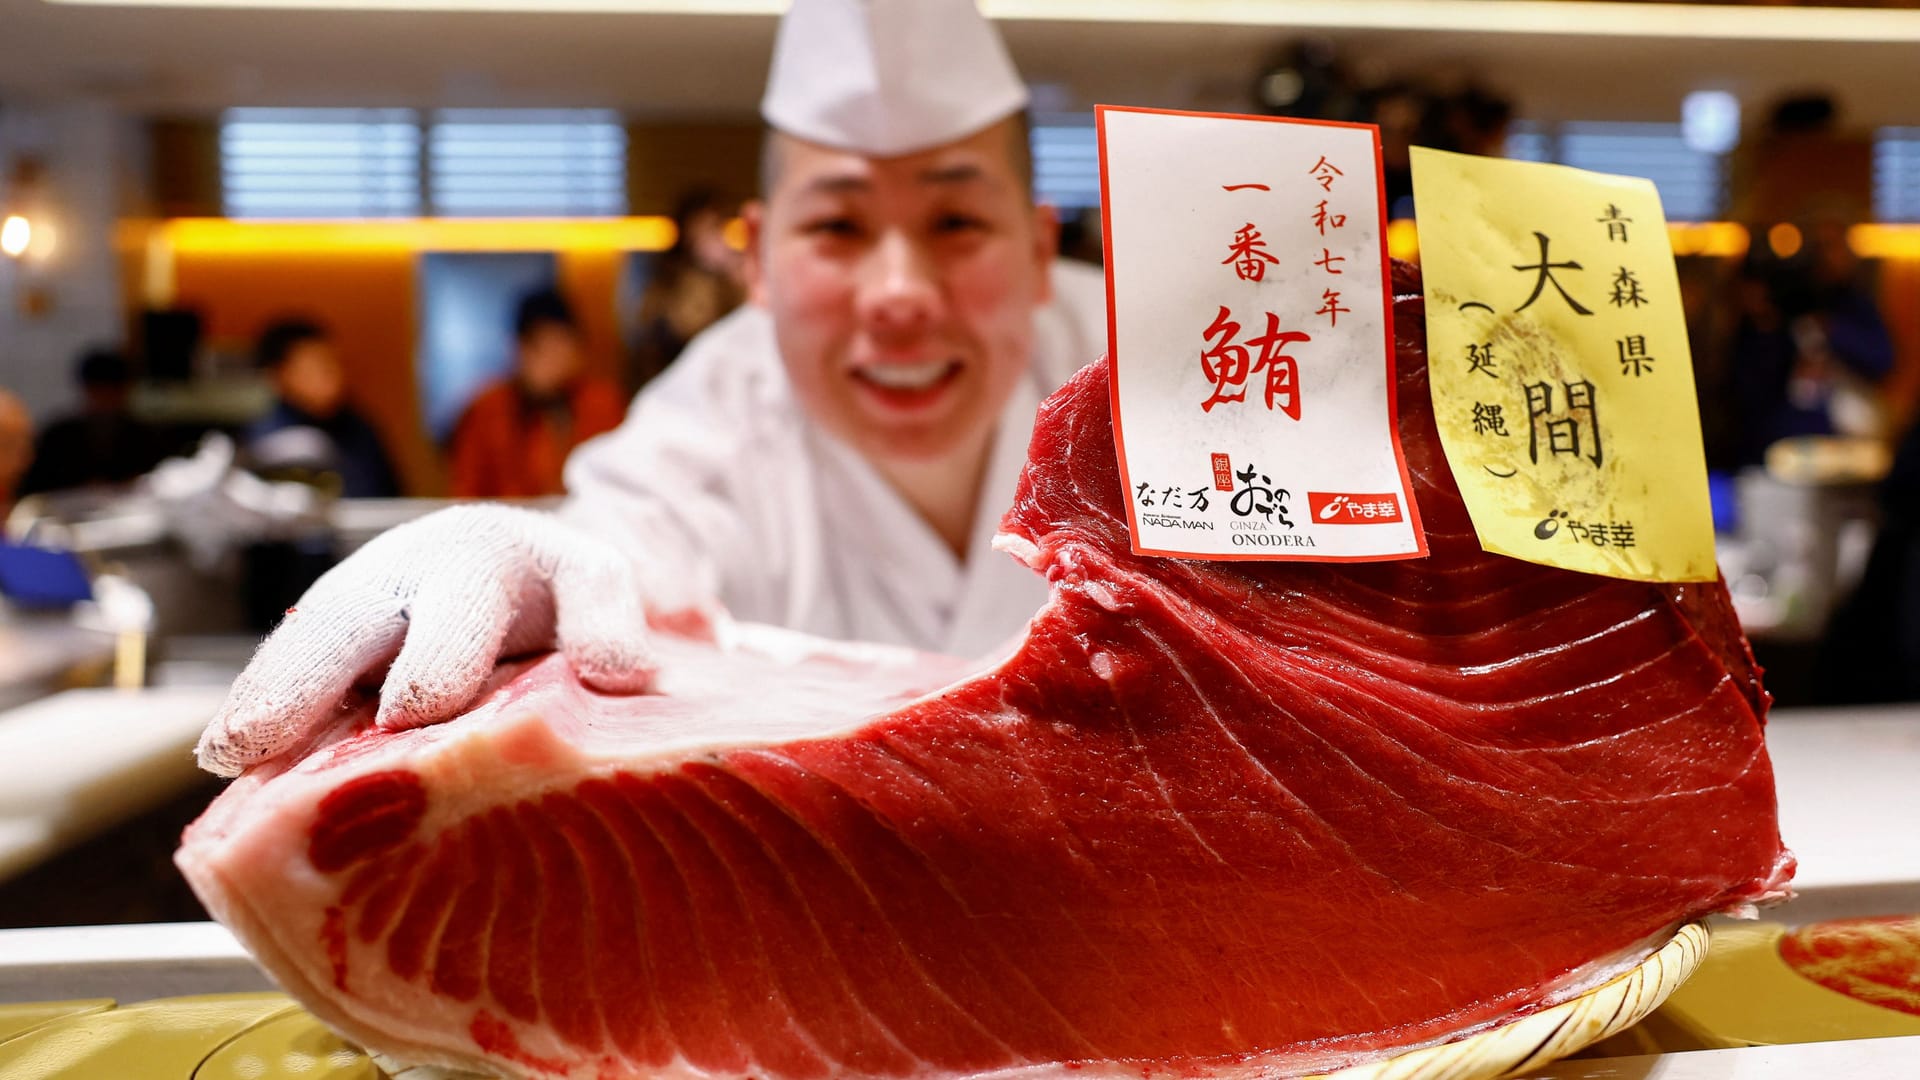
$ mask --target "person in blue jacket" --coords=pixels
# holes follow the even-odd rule
[[[261,334],[256,350],[256,364],[271,377],[277,399],[274,406],[245,430],[243,444],[255,468],[268,473],[332,474],[338,477],[341,496],[348,498],[385,498],[399,495],[398,483],[378,432],[348,403],[343,369],[326,330],[316,322],[297,318],[276,320]]]
[[[1860,280],[1859,265],[1837,223],[1809,226],[1806,246],[1793,257],[1779,260],[1757,253],[1744,269],[1740,283],[1742,316],[1734,337],[1731,374],[1741,442],[1740,464],[1759,464],[1771,443],[1794,436],[1872,433],[1846,430],[1849,419],[1839,413],[1850,389],[1856,401],[1870,401],[1894,364],[1893,343],[1874,297]]]

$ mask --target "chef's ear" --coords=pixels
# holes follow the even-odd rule
[[[1037,269],[1038,286],[1034,299],[1035,305],[1049,303],[1053,298],[1051,266],[1059,251],[1060,224],[1057,212],[1054,207],[1046,203],[1036,202],[1032,207],[1034,246],[1033,255]]]
[[[745,244],[743,252],[743,266],[749,301],[758,305],[766,303],[765,284],[765,260],[763,247],[765,223],[765,203],[760,200],[749,200],[740,208],[740,216],[745,232]]]

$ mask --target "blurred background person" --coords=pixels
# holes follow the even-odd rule
[[[0,389],[0,521],[9,513],[19,492],[18,485],[30,466],[34,452],[31,416],[19,398],[4,389]]]
[[[482,391],[468,407],[454,432],[451,447],[451,492],[457,498],[500,498],[549,496],[563,494],[562,468],[569,453],[581,442],[619,426],[628,398],[613,381],[586,373],[579,321],[560,293],[542,288],[521,298],[514,316],[515,373]]]
[[[1379,125],[1381,141],[1383,175],[1382,182],[1390,216],[1404,217],[1411,213],[1412,201],[1411,147],[1420,144],[1425,118],[1432,105],[1430,96],[1409,82],[1394,82],[1379,88],[1369,96],[1365,106],[1354,118]]]
[[[269,412],[245,429],[243,443],[256,468],[269,473],[331,474],[337,476],[341,498],[391,498],[399,493],[390,459],[376,430],[348,402],[344,372],[327,331],[319,323],[303,318],[282,318],[263,330],[256,348],[256,363],[270,378],[277,400]]]
[[[1422,145],[1493,157],[1503,156],[1513,120],[1514,107],[1511,101],[1483,86],[1470,83],[1458,92],[1431,102],[1424,122],[1427,132]]]
[[[1822,650],[1816,689],[1822,703],[1853,704],[1920,700],[1920,424],[1910,426],[1896,451],[1890,471],[1879,488],[1880,529],[1858,585],[1847,602],[1836,611]]]
[[[722,200],[716,189],[701,187],[684,194],[675,210],[676,237],[672,246],[659,259],[640,299],[637,333],[628,374],[629,391],[637,391],[675,360],[693,337],[746,300],[740,256],[726,240],[725,231],[734,209]]]
[[[84,400],[79,412],[54,420],[36,440],[32,466],[20,483],[21,495],[125,483],[151,470],[163,457],[166,449],[159,432],[132,416],[129,406],[133,377],[125,357],[116,350],[100,348],[87,351],[76,364],[75,375]]]
[[[1843,224],[1822,221],[1805,229],[1805,246],[1791,258],[1778,259],[1757,253],[1748,259],[1738,284],[1739,322],[1732,338],[1731,376],[1742,464],[1759,464],[1772,443],[1793,436],[1844,434],[1876,437],[1882,434],[1877,388],[1894,366],[1895,348],[1874,296],[1862,281],[1859,264],[1847,243]]]

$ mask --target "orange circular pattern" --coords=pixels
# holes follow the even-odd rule
[[[1792,970],[1824,987],[1862,1002],[1920,1017],[1920,916],[1892,916],[1834,921],[1809,925],[1785,934],[1779,943],[1780,956]]]

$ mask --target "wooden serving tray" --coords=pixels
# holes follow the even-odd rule
[[[0,1076],[12,1080],[117,1080],[127,1077],[180,1080],[448,1080],[459,1075],[430,1067],[405,1068],[375,1060],[342,1041],[282,993],[240,993],[167,998],[119,1007],[109,998],[0,1006]],[[1629,1026],[1661,1003],[1698,965],[1709,941],[1704,925],[1690,923],[1637,968],[1580,997],[1457,1041],[1409,1052],[1392,1059],[1342,1070],[1320,1080],[1490,1080],[1537,1068]]]
[[[1386,1060],[1355,1066],[1308,1080],[1491,1080],[1522,1075],[1582,1049],[1631,1026],[1656,1008],[1699,968],[1707,953],[1711,935],[1703,922],[1682,925],[1670,940],[1635,968],[1579,997],[1456,1041],[1411,1051]]]

